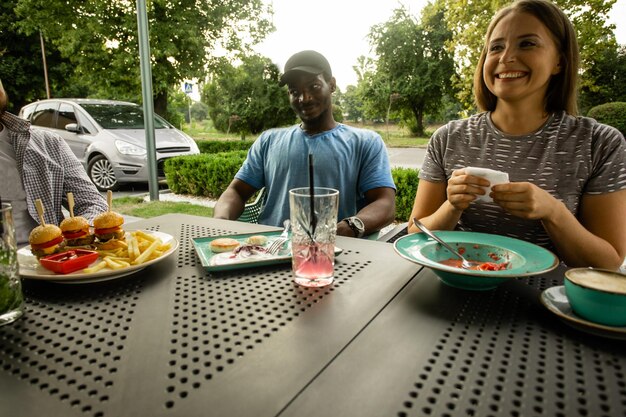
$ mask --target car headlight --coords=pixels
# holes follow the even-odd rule
[[[142,156],[147,154],[146,149],[140,147],[124,141],[116,140],[115,145],[118,151],[122,154],[129,155]]]

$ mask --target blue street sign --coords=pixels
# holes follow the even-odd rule
[[[185,82],[184,86],[184,90],[185,94],[191,94],[193,90],[193,84]]]

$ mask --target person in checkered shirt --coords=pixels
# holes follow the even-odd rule
[[[35,207],[35,199],[41,199],[45,210],[45,222],[59,225],[64,218],[62,207],[68,208],[67,193],[72,192],[74,197],[74,216],[84,216],[90,223],[96,215],[109,209],[106,201],[88,177],[82,165],[62,138],[51,132],[32,130],[29,122],[6,111],[8,99],[5,91],[0,81],[0,196],[3,202],[9,202],[12,206],[18,244],[27,243],[30,231],[39,223],[39,217]]]

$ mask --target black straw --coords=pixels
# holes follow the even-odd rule
[[[311,231],[311,235],[314,235],[316,227],[317,220],[315,215],[314,198],[314,176],[313,159],[313,155],[309,153],[308,157],[309,167],[309,183],[310,205],[310,215]]]

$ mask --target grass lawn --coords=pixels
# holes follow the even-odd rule
[[[213,216],[213,208],[193,204],[186,202],[152,201],[145,201],[139,197],[122,197],[113,200],[113,206],[115,211],[121,214],[143,218],[149,218],[171,213],[178,213],[211,217]]]

